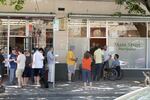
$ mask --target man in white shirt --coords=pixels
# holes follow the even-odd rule
[[[36,85],[40,85],[39,81],[40,79],[40,75],[42,74],[42,70],[44,65],[43,62],[44,58],[43,54],[43,50],[41,47],[38,51],[38,48],[35,53],[33,55],[33,62],[32,67],[34,70],[34,80]]]
[[[54,69],[55,65],[55,62],[53,53],[53,49],[54,48],[50,47],[48,52],[47,53],[47,59],[49,71],[48,72],[48,82],[54,82],[54,76],[55,72],[54,74],[55,68]]]
[[[95,70],[93,80],[97,80],[98,81],[100,79],[102,71],[103,63],[103,52],[99,46],[98,49],[94,52],[95,66],[96,67]]]

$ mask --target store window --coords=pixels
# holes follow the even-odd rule
[[[107,23],[109,24],[109,37],[146,37],[146,23],[144,22],[111,22]]]
[[[37,47],[36,46],[44,48],[46,47],[53,46],[53,21],[51,20],[33,19],[34,20],[30,20],[29,23],[29,35],[32,36],[32,43],[33,47]]]
[[[87,20],[79,19],[70,19],[68,23],[68,33],[69,37],[87,37]]]
[[[106,37],[106,22],[98,21],[90,21],[90,37]]]
[[[108,40],[109,50],[112,55],[116,53],[118,53],[120,55],[121,67],[124,68],[133,68],[137,69],[142,68],[146,68],[146,27],[146,23],[142,22],[109,22],[108,25],[108,32],[109,38]]]
[[[25,36],[26,34],[25,35],[26,25],[26,20],[18,19],[11,19],[10,22],[10,35],[13,36],[11,35],[16,36]]]
[[[6,19],[0,19],[0,48],[8,49],[7,48],[7,43],[8,29],[8,23],[7,25],[8,20]]]

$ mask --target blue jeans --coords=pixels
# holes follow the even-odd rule
[[[9,74],[9,81],[12,85],[15,79],[15,73],[16,69],[14,68],[10,68],[9,71],[10,71]]]
[[[83,82],[91,82],[91,71],[82,69],[82,76]]]

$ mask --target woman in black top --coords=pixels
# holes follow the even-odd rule
[[[29,51],[26,51],[25,53],[26,57],[25,68],[23,75],[24,79],[24,85],[27,85],[28,82],[30,77],[31,77],[31,72],[32,68],[31,64],[32,66],[32,60],[31,55]]]

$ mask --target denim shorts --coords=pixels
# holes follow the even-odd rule
[[[75,72],[75,68],[74,67],[76,66],[72,65],[68,65],[68,73],[74,74]]]

